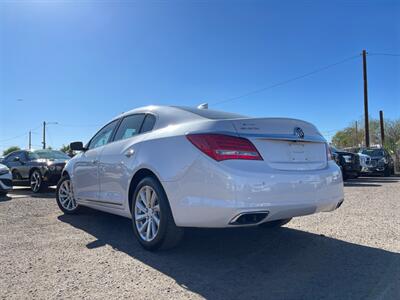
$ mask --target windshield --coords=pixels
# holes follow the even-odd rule
[[[29,154],[29,158],[32,159],[69,159],[71,158],[64,153],[60,151],[50,150],[37,150],[33,152],[30,152]]]
[[[381,149],[365,149],[360,153],[365,154],[371,156],[384,156],[384,151]]]

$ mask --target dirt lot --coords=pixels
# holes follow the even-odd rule
[[[345,202],[339,210],[295,219],[284,227],[276,230],[256,229],[212,230],[188,230],[181,247],[165,252],[150,253],[143,250],[134,239],[130,220],[86,209],[80,216],[65,216],[59,211],[54,199],[54,192],[34,196],[26,189],[20,189],[0,201],[0,295],[1,299],[18,298],[106,298],[163,299],[189,298],[230,299],[306,299],[400,299],[400,177],[383,178],[373,177],[348,181],[345,188]]]

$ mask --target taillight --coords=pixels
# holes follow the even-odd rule
[[[244,138],[229,136],[230,135],[214,134],[188,134],[187,137],[189,141],[204,153],[216,160],[219,161],[231,159],[254,160],[263,160],[261,156],[253,144],[248,140]]]
[[[326,156],[328,161],[331,160],[333,160],[333,156],[332,153],[331,148],[330,148],[328,143],[325,144],[326,150]]]

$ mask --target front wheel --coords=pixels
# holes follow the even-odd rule
[[[167,197],[160,183],[155,179],[151,177],[146,177],[139,183],[135,190],[131,208],[132,214],[132,219],[134,232],[138,240],[143,247],[148,250],[156,250],[161,248],[166,249],[171,248],[177,245],[183,236],[183,228],[177,227],[174,221]]]
[[[391,169],[388,167],[386,167],[383,173],[384,177],[390,177],[391,175]]]
[[[63,176],[58,183],[56,191],[56,200],[59,207],[65,214],[75,214],[79,211],[79,207],[74,196],[73,188],[72,183],[69,177],[70,176]]]
[[[33,171],[30,176],[30,185],[32,192],[37,193],[38,193],[44,190],[47,186],[43,179],[42,175],[40,171],[36,169],[36,170]]]

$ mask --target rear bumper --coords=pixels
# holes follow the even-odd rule
[[[231,227],[230,222],[240,213],[267,211],[269,215],[262,221],[270,221],[334,210],[344,198],[342,177],[338,166],[333,162],[329,162],[326,168],[320,170],[306,171],[292,171],[266,170],[264,164],[257,162],[246,162],[249,166],[240,170],[234,165],[242,163],[233,161],[222,164],[211,162],[206,159],[199,159],[179,181],[162,182],[168,196],[175,221],[178,226],[197,227]]]

